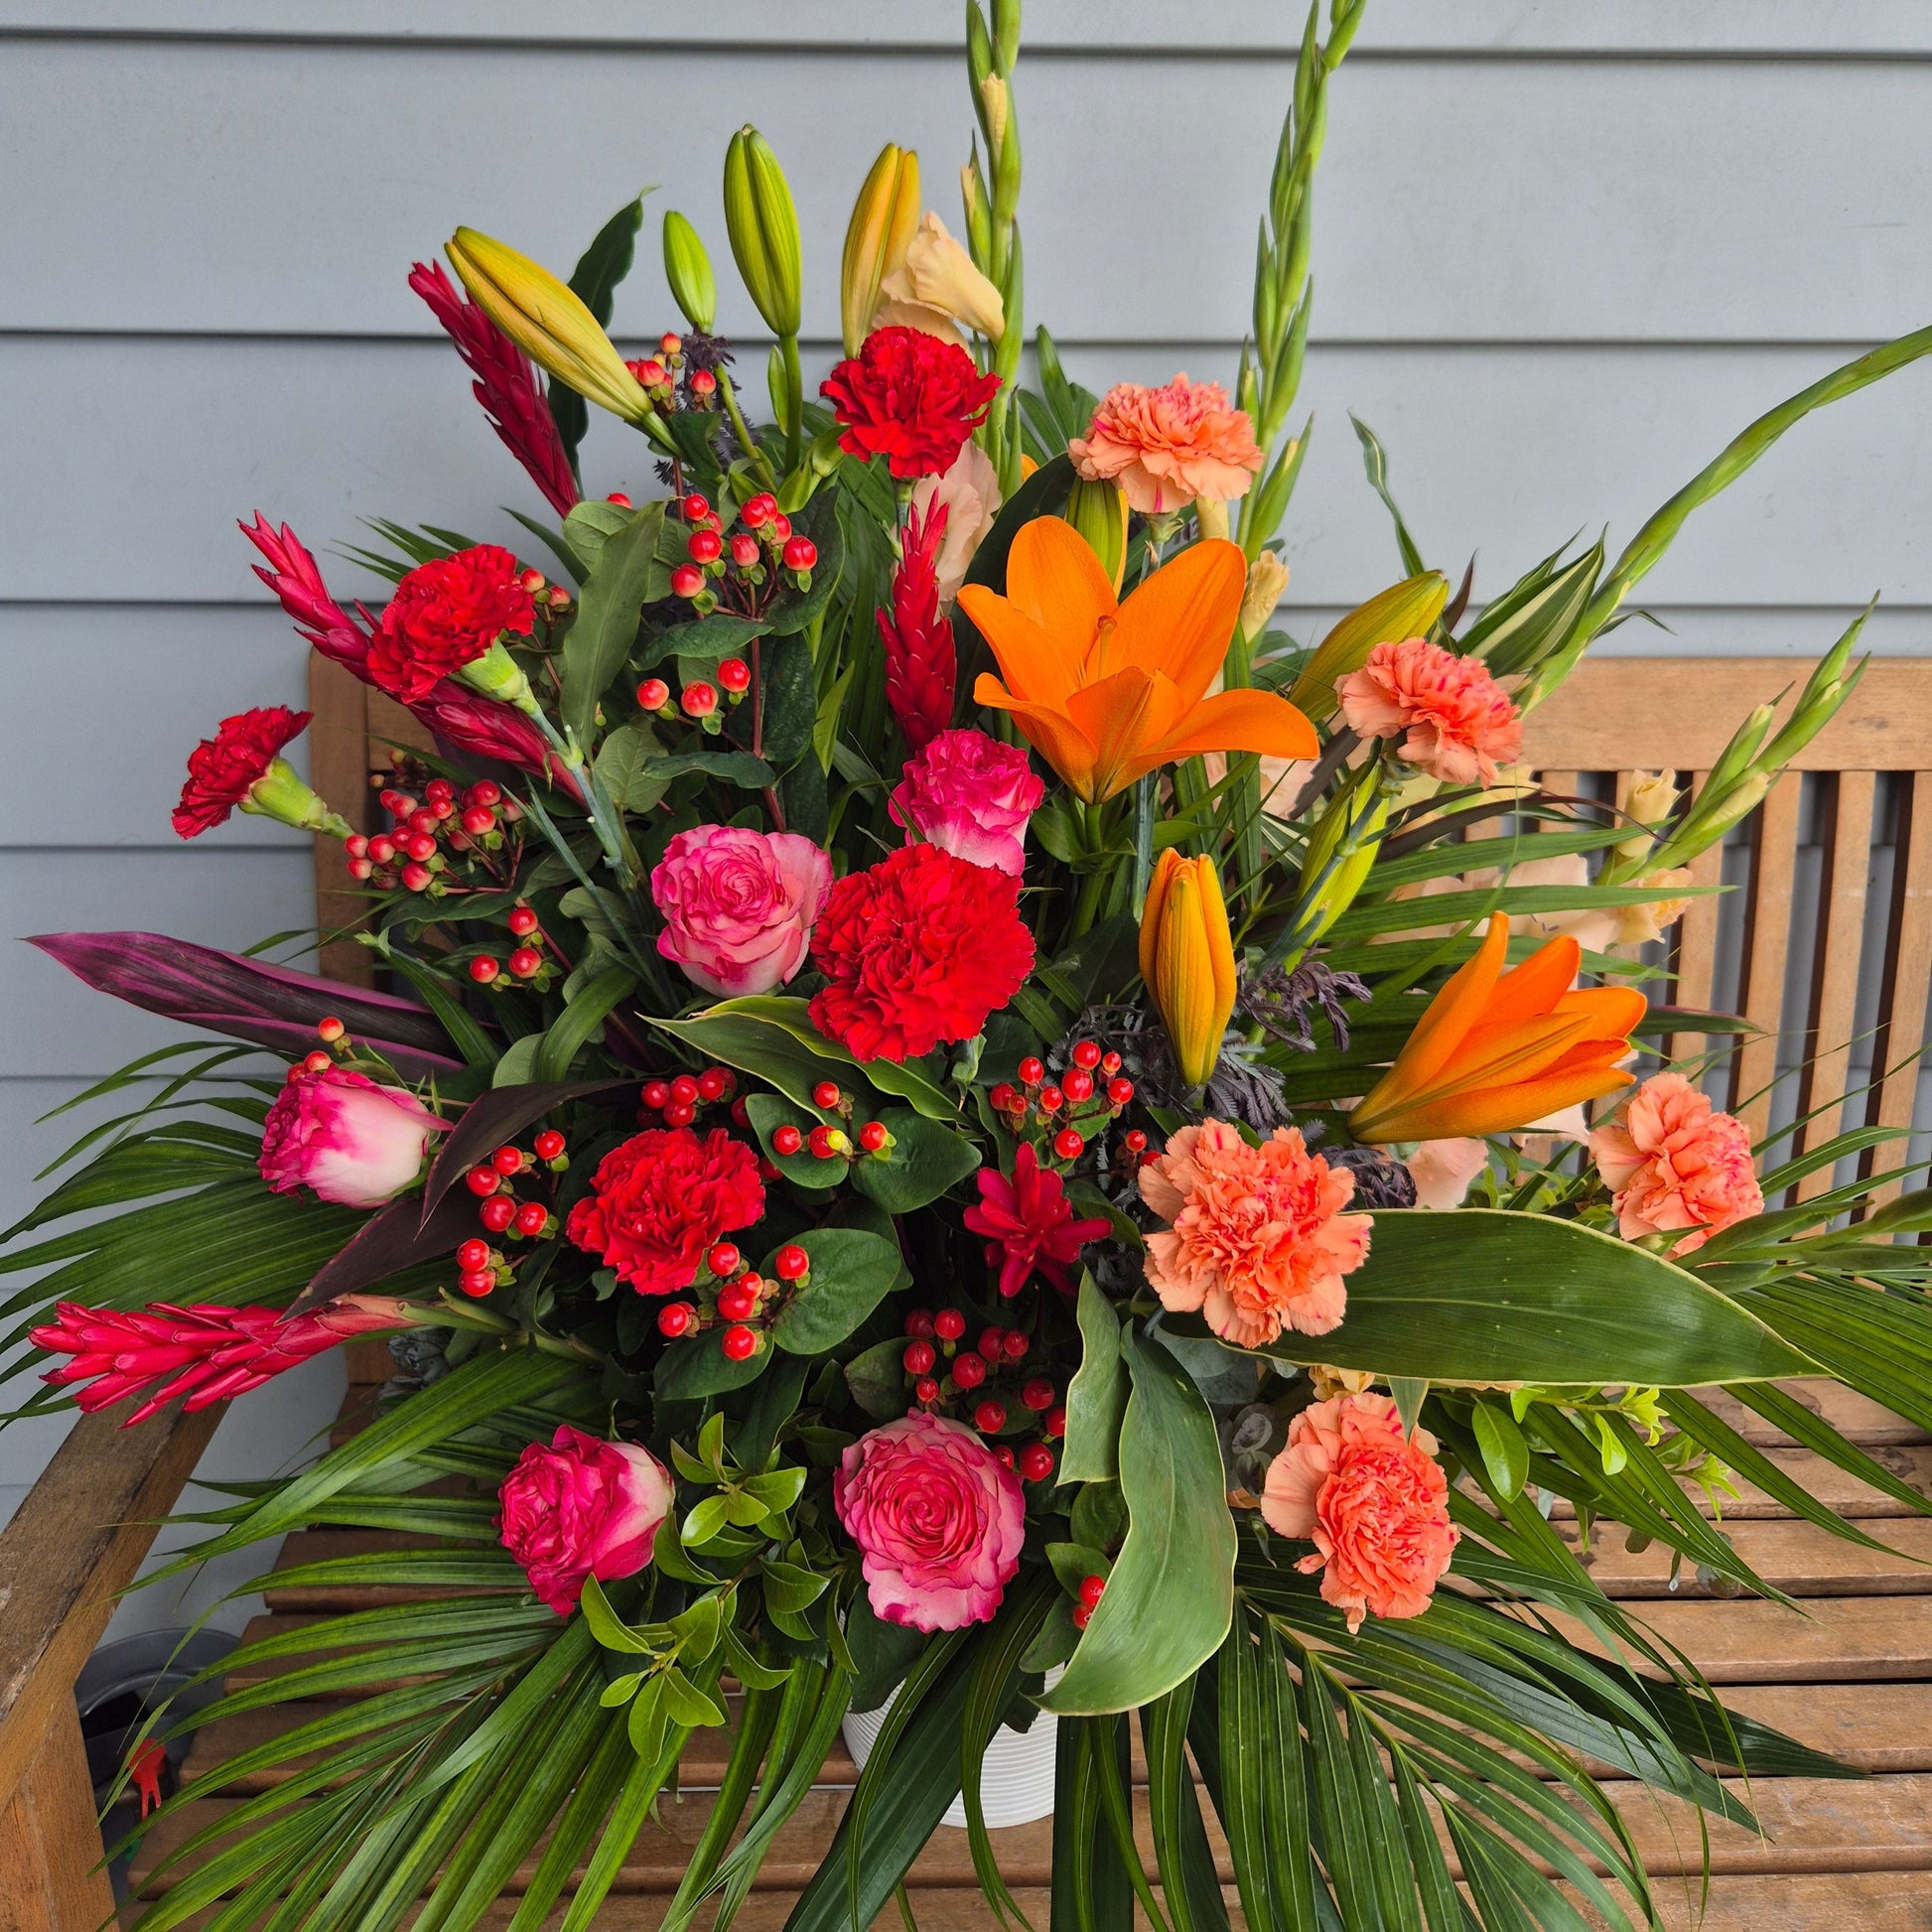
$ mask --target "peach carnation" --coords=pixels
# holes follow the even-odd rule
[[[1146,514],[1177,510],[1198,497],[1221,502],[1244,494],[1264,463],[1247,413],[1231,405],[1224,389],[1216,383],[1190,383],[1183,371],[1163,388],[1121,383],[1110,389],[1097,408],[1086,437],[1071,439],[1067,449],[1082,480],[1117,482],[1131,508]]]
[[[1337,680],[1336,690],[1347,725],[1363,738],[1401,739],[1400,756],[1437,779],[1455,784],[1496,783],[1498,763],[1516,761],[1522,752],[1522,725],[1512,701],[1482,664],[1419,637],[1375,644],[1362,668]]]
[[[1632,1095],[1621,1119],[1591,1132],[1588,1145],[1600,1173],[1613,1190],[1620,1232],[1627,1240],[1658,1233],[1684,1233],[1669,1252],[1678,1257],[1700,1248],[1713,1233],[1763,1211],[1763,1197],[1753,1167],[1750,1135],[1741,1120],[1714,1109],[1710,1100],[1681,1074],[1666,1071],[1643,1082]]]
[[[1303,1574],[1321,1574],[1321,1597],[1346,1613],[1351,1635],[1369,1612],[1384,1618],[1416,1617],[1428,1609],[1436,1584],[1448,1569],[1460,1532],[1449,1520],[1447,1479],[1435,1458],[1437,1442],[1420,1428],[1406,1440],[1395,1402],[1382,1395],[1345,1393],[1302,1411],[1291,1421],[1287,1446],[1268,1468],[1260,1507],[1267,1524],[1284,1537],[1312,1540],[1318,1552],[1299,1561]]]
[[[1325,1334],[1341,1323],[1346,1301],[1343,1278],[1367,1257],[1372,1216],[1342,1212],[1354,1192],[1354,1175],[1310,1153],[1299,1130],[1280,1128],[1258,1148],[1249,1145],[1232,1125],[1210,1119],[1177,1130],[1163,1155],[1141,1170],[1138,1181],[1143,1200],[1172,1227],[1148,1235],[1145,1273],[1168,1310],[1200,1312],[1217,1335],[1241,1347],[1272,1343],[1286,1328],[1309,1334]]]

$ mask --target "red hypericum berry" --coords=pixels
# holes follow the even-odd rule
[[[472,1192],[480,1196],[494,1195],[500,1186],[502,1177],[492,1166],[477,1166],[466,1173],[466,1183]]]
[[[478,984],[486,985],[497,979],[502,969],[498,961],[488,956],[478,956],[469,962],[468,970],[471,978]]]
[[[1056,1111],[1064,1104],[1065,1096],[1063,1089],[1059,1085],[1049,1084],[1041,1087],[1036,1097],[1036,1104],[1042,1112],[1049,1114]]]
[[[886,1149],[889,1138],[888,1130],[882,1122],[872,1121],[863,1125],[859,1134],[860,1145],[867,1153],[877,1153]]]
[[[692,524],[700,523],[711,512],[711,505],[704,495],[694,492],[682,497],[679,506],[679,510],[685,521]]]
[[[510,1196],[499,1193],[484,1201],[478,1212],[480,1220],[486,1230],[493,1234],[502,1234],[508,1227],[516,1210],[516,1204]]]
[[[432,835],[412,833],[401,842],[404,853],[419,866],[434,856],[437,849],[436,839]]]
[[[305,1070],[310,1073],[319,1073],[330,1068],[335,1063],[329,1054],[318,1049],[312,1051],[304,1057],[302,1064]]]
[[[1123,1077],[1116,1077],[1110,1081],[1107,1090],[1107,1097],[1111,1105],[1117,1108],[1126,1106],[1133,1098],[1135,1090],[1133,1082]]]
[[[701,527],[691,531],[686,544],[687,554],[694,563],[705,564],[715,561],[722,552],[722,542],[717,533],[707,527]]]
[[[552,1163],[564,1154],[567,1143],[562,1133],[553,1129],[547,1129],[538,1133],[534,1141],[534,1152],[539,1160]]]
[[[992,1088],[988,1099],[995,1110],[1002,1113],[1012,1111],[1022,1105],[1022,1096],[1011,1083],[1002,1082]]]
[[[1064,1436],[1067,1420],[1065,1408],[1057,1406],[1047,1413],[1043,1426],[1046,1437],[1058,1439]]]
[[[986,1378],[986,1364],[980,1356],[970,1351],[963,1351],[954,1358],[951,1371],[955,1383],[963,1390],[970,1390],[980,1385]]]
[[[928,1339],[932,1337],[935,1331],[933,1317],[930,1311],[922,1309],[913,1309],[905,1314],[902,1325],[904,1334],[910,1337]]]
[[[741,520],[750,528],[757,529],[771,520],[778,513],[775,498],[767,492],[760,492],[748,500],[741,512]]]
[[[378,792],[378,801],[384,811],[395,817],[403,817],[414,806],[414,801],[393,787],[385,787]]]
[[[697,1101],[700,1092],[696,1078],[687,1074],[681,1074],[674,1077],[670,1084],[670,1099],[677,1104],[690,1105]]]
[[[717,378],[711,371],[703,369],[692,370],[689,380],[690,388],[694,396],[707,397],[715,393],[717,386]]]
[[[479,1299],[491,1293],[496,1285],[494,1270],[483,1268],[460,1273],[458,1285],[462,1293],[474,1299]]]
[[[510,910],[506,923],[513,936],[525,937],[534,931],[538,924],[537,914],[529,906],[519,905]]]
[[[511,1224],[514,1232],[527,1238],[533,1238],[540,1234],[548,1223],[549,1213],[543,1202],[531,1201],[522,1204],[517,1208]]]
[[[503,795],[500,787],[495,781],[488,779],[480,779],[465,792],[463,800],[466,806],[479,806],[493,807],[501,801]]]
[[[1019,1473],[1029,1482],[1041,1482],[1053,1473],[1054,1459],[1052,1450],[1043,1443],[1034,1443],[1021,1449],[1018,1460]]]
[[[1069,1127],[1060,1131],[1053,1139],[1053,1151],[1059,1158],[1070,1161],[1078,1158],[1084,1150],[1085,1141],[1077,1131]]]
[[[720,1290],[717,1301],[719,1314],[729,1320],[742,1320],[755,1312],[758,1305],[758,1292],[742,1283],[733,1283]]]
[[[993,1446],[993,1455],[1010,1471],[1016,1467],[1016,1453],[1010,1444],[1000,1443]]]
[[[1148,1138],[1145,1132],[1139,1129],[1130,1129],[1122,1137],[1123,1148],[1131,1155],[1138,1155],[1144,1152],[1148,1145]]]
[[[401,882],[408,891],[420,893],[426,891],[430,884],[433,876],[427,866],[413,862],[403,868],[401,874]]]
[[[974,1415],[975,1426],[984,1434],[996,1434],[1006,1425],[1007,1413],[1004,1405],[998,1401],[989,1399],[977,1406]]]
[[[721,661],[718,667],[718,682],[727,692],[742,693],[749,689],[751,681],[751,669],[744,660],[737,658],[728,658]]]
[[[495,829],[496,815],[490,807],[475,805],[465,809],[460,818],[461,829],[472,838],[483,838]]]
[[[672,1096],[670,1084],[660,1078],[644,1083],[640,1095],[642,1105],[653,1110],[660,1110],[670,1103]]]
[[[1023,1331],[1016,1329],[1006,1331],[1003,1344],[1003,1353],[1008,1361],[1020,1361],[1031,1351],[1031,1340]]]
[[[660,677],[650,677],[638,686],[636,694],[638,705],[646,712],[658,712],[670,699],[670,690],[667,682]]]
[[[785,1124],[773,1129],[771,1136],[771,1145],[777,1155],[788,1158],[797,1154],[803,1145],[804,1136],[795,1125]]]
[[[720,1279],[727,1279],[737,1274],[743,1263],[743,1257],[738,1247],[733,1243],[721,1241],[715,1244],[708,1250],[705,1258],[707,1268]]]
[[[729,1081],[720,1069],[708,1068],[696,1078],[698,1096],[706,1102],[715,1103],[724,1097]]]
[[[742,1128],[749,1128],[751,1124],[747,1099],[742,1096],[731,1101],[730,1116],[734,1123]]]
[[[407,815],[406,828],[412,835],[434,835],[440,822],[432,808],[418,807]]]
[[[605,500],[617,506],[623,508],[632,508],[632,501],[625,492],[614,491],[608,494]]]
[[[461,1270],[472,1271],[485,1267],[490,1262],[490,1250],[487,1243],[477,1237],[471,1237],[460,1244],[456,1252],[457,1265]]]
[[[1123,1064],[1122,1057],[1117,1051],[1109,1051],[1103,1054],[1100,1064],[1103,1072],[1110,1076],[1120,1073]]]
[[[703,571],[694,564],[686,563],[675,567],[670,574],[671,589],[676,596],[687,599],[695,598],[704,587],[705,579]]]
[[[691,1125],[696,1116],[696,1109],[693,1104],[674,1101],[663,1109],[663,1118],[667,1126],[675,1128]]]
[[[926,1375],[935,1365],[936,1352],[931,1342],[923,1339],[916,1339],[909,1342],[903,1350],[901,1359],[906,1372],[915,1378]]]
[[[806,1250],[796,1244],[786,1244],[778,1249],[771,1264],[775,1273],[781,1281],[794,1282],[804,1277],[810,1269],[810,1258]]]
[[[427,782],[424,789],[426,803],[433,807],[439,804],[453,800],[456,795],[456,786],[450,779],[442,777],[434,777]]]
[[[523,1167],[524,1157],[514,1146],[504,1145],[495,1150],[490,1157],[490,1165],[497,1173],[506,1176],[516,1174]]]
[[[682,345],[682,337],[675,332],[667,331],[660,338],[660,351],[665,355],[675,359],[680,355]]]
[[[372,862],[365,858],[351,858],[346,861],[346,869],[351,879],[360,882],[366,882],[372,877],[374,869]]]
[[[1038,1412],[1050,1409],[1054,1405],[1055,1391],[1051,1382],[1040,1376],[1029,1380],[1022,1389],[1021,1396],[1023,1403],[1029,1410]]]
[[[665,1303],[657,1311],[656,1324],[660,1333],[667,1338],[676,1338],[689,1330],[695,1317],[695,1311],[690,1303],[679,1301]]]
[[[689,717],[702,718],[716,712],[718,701],[717,689],[709,683],[701,680],[687,685],[683,688],[680,701],[683,710]]]
[[[1076,1066],[1068,1071],[1061,1082],[1062,1090],[1066,1099],[1077,1104],[1092,1098],[1095,1083],[1091,1073]]]
[[[735,533],[730,540],[730,551],[733,563],[742,569],[748,569],[759,563],[760,551],[757,539],[748,532],[742,530]]]
[[[1098,1043],[1090,1039],[1082,1039],[1075,1042],[1071,1049],[1071,1059],[1076,1066],[1090,1071],[1101,1063],[1102,1053]]]
[[[345,842],[345,855],[352,859],[361,859],[367,856],[369,841],[367,837],[359,834],[349,836]]]
[[[377,865],[386,865],[395,859],[397,849],[394,840],[384,834],[377,834],[369,839],[367,845],[367,857]]]
[[[812,1128],[807,1138],[811,1153],[816,1159],[825,1160],[832,1158],[843,1151],[839,1144],[845,1138],[841,1132],[821,1124]]]
[[[1038,1057],[1029,1056],[1021,1061],[1017,1069],[1018,1077],[1024,1086],[1032,1087],[1036,1086],[1045,1078],[1045,1069],[1042,1061]]]
[[[840,1088],[833,1082],[828,1080],[817,1083],[812,1090],[812,1098],[815,1105],[825,1111],[831,1111],[837,1107],[841,1098]]]
[[[918,1379],[914,1387],[914,1399],[922,1405],[935,1402],[939,1394],[939,1383],[927,1375]]]
[[[934,1332],[943,1340],[956,1340],[963,1336],[966,1324],[964,1314],[957,1309],[941,1309],[933,1316]]]
[[[1084,1631],[1090,1621],[1092,1612],[1086,1605],[1076,1603],[1071,1612],[1071,1620],[1076,1630]]]
[[[510,953],[507,963],[510,973],[515,977],[522,979],[533,978],[543,970],[544,963],[542,955],[531,947],[520,947]]]
[[[809,538],[802,535],[793,535],[785,542],[782,555],[785,568],[797,571],[808,571],[815,566],[818,556],[816,546]]]
[[[998,1325],[991,1325],[981,1331],[978,1341],[978,1352],[990,1362],[997,1363],[1003,1355],[1006,1330]]]
[[[1079,1587],[1079,1601],[1090,1609],[1097,1606],[1103,1596],[1106,1587],[1106,1580],[1098,1574],[1090,1574],[1083,1579]]]
[[[752,1328],[736,1323],[725,1329],[721,1339],[721,1348],[726,1358],[735,1362],[747,1360],[758,1351],[759,1337]]]
[[[770,536],[773,541],[782,544],[788,540],[793,532],[788,516],[774,508],[770,521]]]

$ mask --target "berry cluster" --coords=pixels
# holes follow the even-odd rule
[[[540,992],[547,988],[557,969],[557,963],[542,950],[545,939],[537,913],[527,903],[518,903],[508,913],[506,922],[511,935],[519,942],[502,962],[489,953],[471,957],[467,970],[474,983],[485,987],[504,985],[502,977],[505,967],[514,982],[529,984]]]
[[[1134,1083],[1121,1075],[1122,1059],[1117,1052],[1104,1052],[1092,1039],[1079,1039],[1070,1047],[1070,1066],[1057,1082],[1050,1081],[1044,1063],[1034,1055],[1020,1061],[1017,1071],[1020,1087],[1004,1081],[992,1088],[988,1099],[1015,1138],[1045,1137],[1052,1157],[1063,1163],[1075,1162],[1094,1138],[1134,1099]],[[1139,1135],[1140,1146],[1145,1149],[1146,1137]]]
[[[657,1311],[657,1330],[669,1340],[721,1327],[719,1346],[726,1359],[736,1362],[750,1359],[765,1345],[765,1331],[779,1311],[809,1278],[810,1259],[805,1249],[795,1244],[782,1245],[771,1258],[771,1281],[746,1266],[740,1248],[727,1240],[712,1245],[705,1256],[705,1274],[695,1286],[698,1302],[680,1299],[667,1302]]]
[[[687,561],[672,569],[672,593],[691,602],[700,615],[710,614],[723,600],[749,617],[759,615],[773,585],[780,579],[799,591],[807,590],[818,556],[812,539],[795,531],[773,495],[762,491],[750,497],[738,511],[737,526],[728,533],[722,518],[702,494],[693,493],[676,500],[674,508],[690,528],[686,541]]]
[[[716,670],[716,684],[707,679],[694,679],[684,684],[675,701],[667,681],[655,675],[642,681],[635,690],[638,704],[644,712],[673,723],[681,716],[695,722],[707,733],[716,734],[722,729],[723,717],[719,710],[721,690],[727,706],[737,706],[751,690],[752,668],[740,657],[722,659]]]
[[[626,362],[625,366],[646,392],[654,407],[668,414],[677,408],[679,379],[681,374],[685,407],[708,411],[717,408],[718,380],[712,369],[694,365],[687,369],[683,339],[673,331],[661,336],[657,354]]]
[[[569,1167],[565,1137],[552,1128],[538,1132],[529,1151],[507,1144],[496,1149],[487,1161],[470,1170],[465,1177],[469,1190],[480,1199],[479,1218],[487,1234],[528,1240],[552,1238],[560,1226],[547,1201],[532,1197],[519,1198],[513,1183],[542,1170],[555,1174]],[[457,1247],[458,1286],[465,1295],[482,1299],[513,1279],[513,1262],[483,1238],[471,1237]]]
[[[498,852],[504,844],[504,827],[518,821],[521,808],[492,781],[483,779],[459,794],[453,782],[439,777],[428,780],[421,796],[387,785],[380,790],[379,801],[390,822],[388,829],[368,836],[352,835],[345,842],[349,876],[387,891],[399,885],[412,892],[441,897],[452,889],[451,859]]]
[[[1083,1579],[1080,1586],[1077,1600],[1071,1614],[1074,1628],[1085,1630],[1105,1590],[1106,1580],[1097,1574],[1090,1574]]]
[[[857,1126],[856,1137],[841,1125],[818,1123],[807,1132],[788,1122],[771,1130],[772,1151],[782,1158],[790,1158],[807,1149],[815,1160],[854,1159],[863,1156],[888,1159],[896,1139],[881,1121],[871,1120]],[[849,1123],[853,1112],[853,1099],[830,1080],[819,1082],[812,1091],[813,1104],[822,1112],[837,1113]]]
[[[1012,1404],[1039,1420],[1040,1436],[1016,1448],[1009,1442],[996,1443],[994,1453],[1029,1482],[1046,1481],[1056,1465],[1050,1441],[1064,1435],[1067,1417],[1056,1385],[1046,1374],[1024,1375],[1022,1367],[1033,1349],[1033,1339],[1021,1329],[990,1325],[982,1330],[973,1349],[960,1346],[968,1327],[965,1313],[956,1308],[920,1309],[907,1311],[903,1326],[908,1340],[900,1358],[915,1404],[931,1413],[945,1413],[955,1402],[970,1415],[972,1424],[982,1435],[997,1436],[1008,1430]]]
[[[733,1120],[741,1126],[745,1124],[742,1101],[734,1099],[735,1077],[731,1070],[721,1065],[710,1065],[697,1074],[682,1073],[670,1078],[654,1078],[641,1086],[638,1120],[642,1126],[690,1127],[706,1107],[731,1100]]]

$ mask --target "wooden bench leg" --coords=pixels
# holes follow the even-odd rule
[[[0,1818],[0,1932],[93,1932],[113,1918],[115,1906],[110,1880],[101,1863],[102,1847],[77,1712],[69,1701],[55,1719],[29,1770]]]

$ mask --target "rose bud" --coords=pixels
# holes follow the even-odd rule
[[[307,1186],[321,1199],[347,1206],[369,1208],[387,1203],[418,1177],[431,1137],[448,1126],[404,1088],[380,1086],[364,1075],[332,1065],[322,1070],[301,1072],[280,1091],[266,1118],[259,1167],[270,1190],[289,1194]]]

